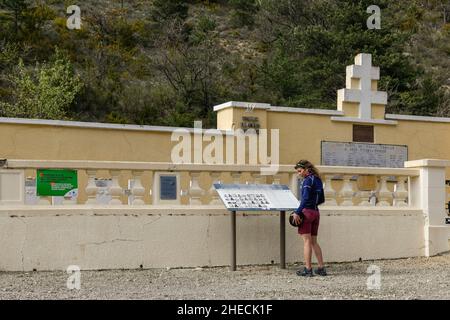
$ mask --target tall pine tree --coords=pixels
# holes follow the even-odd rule
[[[19,26],[23,16],[24,12],[28,9],[29,5],[29,1],[27,0],[0,0],[0,8],[5,9],[11,12],[12,17],[14,24],[14,33],[16,37],[17,37],[19,30]]]

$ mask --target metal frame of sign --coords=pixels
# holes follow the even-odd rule
[[[226,208],[231,212],[230,217],[231,221],[231,263],[230,268],[232,272],[236,270],[236,251],[237,246],[236,241],[236,211],[280,211],[280,268],[285,270],[286,266],[285,252],[286,254],[285,236],[286,214],[286,210],[290,210],[297,209],[298,205],[295,206],[291,205],[284,208],[272,208],[262,209],[259,207],[250,208],[246,207],[240,207]],[[223,203],[225,204],[225,197],[224,191],[231,190],[236,190],[236,193],[240,191],[246,193],[242,191],[253,191],[266,196],[270,199],[270,192],[284,192],[289,200],[289,195],[290,193],[292,203],[297,202],[298,204],[298,201],[292,193],[288,186],[284,185],[268,185],[258,184],[250,185],[232,184],[228,185],[222,184],[213,184]]]

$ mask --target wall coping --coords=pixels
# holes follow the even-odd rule
[[[440,117],[418,116],[390,114],[385,114],[386,120],[380,119],[372,119],[366,120],[357,118],[343,117],[344,113],[338,110],[318,109],[299,108],[276,106],[269,105],[271,104],[239,102],[231,101],[220,105],[214,106],[214,111],[218,111],[224,109],[232,107],[246,109],[249,103],[256,109],[267,110],[271,112],[281,112],[323,115],[331,116],[332,121],[393,125],[397,125],[399,122],[394,120],[450,123],[450,118]],[[184,127],[156,126],[144,125],[122,124],[102,123],[59,120],[34,119],[18,118],[12,118],[0,117],[0,124],[20,124],[79,128],[102,129],[117,130],[136,131],[153,132],[172,132],[175,130],[185,130],[190,133],[194,133],[194,128]],[[230,130],[210,129],[204,128],[201,132],[206,135],[219,133],[229,135],[234,134]]]
[[[419,116],[413,115],[389,114],[385,114],[385,119],[363,119],[351,117],[344,117],[344,112],[338,110],[322,109],[300,108],[291,107],[275,106],[265,103],[230,101],[227,102],[214,106],[214,111],[217,111],[229,108],[242,108],[246,109],[250,106],[254,109],[265,110],[273,112],[284,112],[297,113],[312,114],[333,116],[330,120],[335,121],[363,123],[393,125],[399,124],[397,120],[414,121],[433,122],[450,123],[450,118],[444,117]]]
[[[215,106],[213,108],[214,111],[219,111],[227,108],[231,108],[233,107],[238,108],[242,108],[246,109],[250,106],[254,109],[259,109],[266,110],[270,108],[270,104],[264,103],[249,102],[233,101],[229,101]]]
[[[218,111],[229,108],[237,108],[248,109],[249,105],[254,109],[265,110],[273,112],[278,112],[301,113],[307,114],[328,115],[343,116],[344,114],[342,111],[325,109],[296,108],[292,107],[274,106],[264,103],[246,102],[232,101],[228,102],[214,106],[214,111]]]
[[[390,114],[386,114],[385,117],[387,119],[399,120],[414,121],[433,122],[437,122],[450,123],[450,118],[442,117],[421,116],[410,115]]]
[[[398,123],[399,122],[393,120],[375,119],[363,119],[351,117],[331,117],[331,121],[349,122],[354,123],[372,124],[385,125],[397,125]]]
[[[335,116],[343,116],[344,114],[342,111],[326,109],[318,109],[298,108],[289,107],[275,106],[271,106],[269,110],[269,111],[274,112],[281,112],[298,113],[311,114]]]
[[[187,131],[190,133],[194,133],[194,128],[182,127],[158,126],[143,125],[121,124],[90,122],[71,121],[61,120],[32,119],[20,118],[10,118],[0,117],[0,124],[15,124],[38,125],[45,126],[68,127],[81,128],[100,129],[121,130],[136,131],[159,132],[168,132],[172,133],[176,130],[182,130]],[[226,135],[231,135],[234,133],[229,130],[211,129],[201,129],[202,133],[206,135],[219,133]],[[195,129],[199,131],[200,129]]]
[[[404,164],[405,168],[409,168],[428,167],[450,167],[450,160],[436,159],[422,159],[420,160],[406,161]]]
[[[266,167],[261,165],[238,165],[216,164],[176,164],[168,162],[141,162],[119,161],[103,161],[81,160],[31,160],[7,159],[0,168],[9,169],[48,168],[100,169],[131,170],[185,171],[197,171],[242,172],[252,172],[259,173],[262,167]],[[409,169],[405,168],[389,168],[367,167],[349,167],[327,166],[316,166],[322,174],[361,174],[405,176],[419,176],[419,170],[413,168]],[[294,164],[289,165],[279,165],[279,173],[295,173]]]

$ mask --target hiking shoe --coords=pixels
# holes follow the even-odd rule
[[[305,266],[303,270],[303,271],[299,270],[295,273],[299,276],[308,277],[313,277],[313,270],[311,269],[307,269]]]
[[[318,268],[314,270],[314,273],[321,276],[327,276],[327,273],[325,268],[323,266],[322,268]]]

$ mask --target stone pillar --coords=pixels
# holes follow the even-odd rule
[[[358,205],[359,206],[371,206],[370,200],[371,192],[369,191],[358,191],[357,193],[357,197],[358,197],[360,201]]]
[[[111,201],[108,203],[111,205],[122,205],[121,197],[123,193],[123,190],[119,183],[119,178],[121,171],[119,170],[110,170],[110,173],[112,177],[112,184],[110,188],[110,193],[112,197]]]
[[[450,166],[450,160],[445,160],[423,159],[424,160],[409,161],[405,162],[405,168],[418,168],[420,173],[419,177],[412,177],[410,187],[410,205],[423,209],[424,219],[424,255],[428,257],[450,250],[448,241],[450,233],[450,227],[444,223],[447,216],[445,210],[446,191],[445,188],[445,168]]]
[[[272,184],[281,184],[281,180],[282,178],[281,174],[277,174],[273,175],[273,180]]]
[[[376,206],[391,206],[391,202],[393,198],[392,194],[389,190],[387,186],[387,182],[388,176],[380,176],[379,179],[379,186],[378,197],[379,201]]]
[[[235,184],[240,184],[240,182],[241,172],[231,172],[230,174],[232,178],[232,183]]]
[[[210,205],[218,205],[222,204],[222,201],[220,199],[219,195],[214,186],[214,184],[220,184],[221,182],[220,180],[221,172],[210,172],[211,182],[212,180],[210,191],[209,189],[209,193],[211,197]]]
[[[190,205],[202,205],[202,201],[201,199],[204,194],[204,190],[200,187],[199,182],[200,176],[200,172],[191,172],[190,175],[191,179],[190,186],[188,193],[190,197]]]
[[[322,206],[337,206],[337,204],[336,197],[337,193],[332,187],[331,182],[333,175],[325,175],[324,188],[325,202]]]
[[[258,172],[256,173],[252,173],[251,175],[253,179],[253,183],[256,184],[263,184],[263,179],[266,177],[264,177]]]
[[[350,175],[344,175],[343,178],[343,186],[340,192],[341,198],[342,196],[343,202],[339,205],[344,206],[353,206],[353,199],[355,192],[353,187],[353,183],[351,180],[352,176]]]
[[[96,171],[95,169],[89,169],[85,171],[88,177],[88,183],[85,189],[88,198],[85,204],[89,204],[93,205],[97,203],[96,197],[98,189],[98,188],[95,183]]]
[[[397,183],[394,190],[394,200],[393,205],[396,206],[408,206],[407,199],[408,195],[408,191],[406,189],[406,182],[408,178],[403,176],[398,176],[397,179]]]
[[[133,200],[132,205],[144,205],[145,203],[144,201],[145,189],[142,184],[142,180],[141,180],[143,172],[141,171],[133,170],[132,173],[132,178],[134,179],[134,183],[130,193],[134,196]]]

